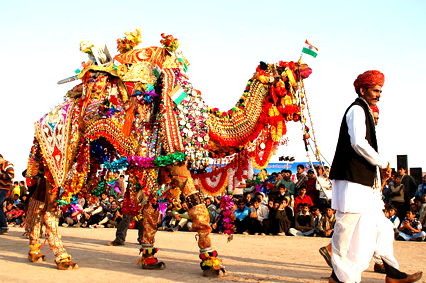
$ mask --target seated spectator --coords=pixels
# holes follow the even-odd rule
[[[400,220],[398,216],[397,215],[397,208],[395,206],[391,205],[390,205],[388,209],[389,215],[389,220],[392,222],[394,230],[394,231],[397,235],[399,232],[398,228],[400,224]]]
[[[295,228],[290,228],[288,233],[294,236],[309,236],[314,234],[314,218],[309,212],[309,205],[305,203],[303,204],[302,205],[302,210],[296,214],[295,223]]]
[[[120,208],[117,201],[116,200],[112,200],[110,210],[106,213],[106,217],[97,224],[89,228],[104,228],[106,224],[107,228],[116,228],[121,221],[123,217],[123,216],[120,212]]]
[[[321,236],[328,237],[332,237],[334,231],[334,227],[336,222],[336,217],[335,219],[334,210],[330,208],[332,207],[327,207],[326,213],[327,214],[322,217],[319,225],[320,235]]]
[[[287,189],[285,186],[285,184],[280,184],[278,188],[279,190],[279,192],[277,196],[277,199],[283,199],[286,195],[288,190]]]
[[[267,197],[266,199],[264,193],[261,192],[257,192],[255,195],[255,199],[260,199],[261,201],[261,205],[267,206],[268,202],[268,201]]]
[[[299,212],[298,208],[298,204],[305,203],[307,203],[311,208],[313,205],[313,203],[310,197],[306,195],[306,187],[304,186],[303,185],[300,189],[299,196],[296,197],[294,201],[294,210],[295,214]]]
[[[415,218],[419,219],[420,217],[420,215],[416,204],[415,203],[411,203],[413,204],[410,204],[409,209],[410,210],[414,211],[416,213]]]
[[[172,211],[172,215],[173,217],[171,221],[170,222],[171,227],[168,231],[176,232],[175,231],[187,229],[187,230],[191,231],[192,224],[188,213],[188,205],[186,202],[182,202],[182,207],[181,209]]]
[[[274,234],[274,232],[279,236],[286,236],[286,235],[291,227],[291,222],[288,218],[286,211],[287,203],[288,203],[286,198],[283,198],[279,203],[278,209],[277,210],[274,214],[275,221],[272,222],[273,228],[274,229],[270,229]]]
[[[244,195],[244,200],[246,204],[247,207],[251,208],[253,205],[254,199],[253,201],[250,193],[248,193]]]
[[[416,212],[411,210],[407,211],[407,212],[405,220],[402,222],[400,227],[399,228],[399,235],[397,236],[397,240],[414,241],[422,241],[425,239],[425,235],[426,235],[424,231],[422,231],[422,227],[420,221],[416,218],[415,217]]]
[[[284,207],[286,214],[287,217],[290,222],[290,227],[294,228],[295,226],[295,222],[294,211],[292,207],[290,207],[289,202],[289,197],[286,197],[280,200],[280,204]],[[288,234],[287,231],[286,233]]]
[[[74,227],[86,227],[97,223],[104,217],[100,217],[100,214],[103,210],[103,208],[99,203],[97,198],[96,201],[90,205],[82,211],[81,216],[78,223],[74,224]]]
[[[390,185],[390,191],[391,203],[397,210],[398,216],[400,219],[404,219],[405,215],[404,189],[405,190],[403,183],[402,185],[401,182],[401,177],[398,173],[394,178],[394,185]]]
[[[267,220],[268,224],[266,226],[268,227],[267,231],[270,235],[277,234],[277,229],[275,216],[277,211],[278,211],[280,205],[278,200],[275,200],[269,199],[268,204],[268,219],[265,219],[264,222],[266,222]],[[272,201],[272,206],[271,204]]]
[[[82,210],[80,203],[76,203],[78,204],[75,204],[71,212],[71,214],[67,214],[65,217],[64,222],[62,225],[64,227],[73,226],[80,222],[79,221],[79,220],[81,216]]]
[[[172,216],[172,210],[168,208],[169,209],[166,209],[165,215],[162,220],[161,225],[159,229],[160,230],[167,230],[171,227],[170,225],[170,221],[171,221],[173,217]]]
[[[320,222],[323,216],[322,215],[318,207],[312,207],[310,210],[310,212],[312,216],[314,219],[314,227],[315,231],[314,236],[319,235],[320,235],[320,230],[319,228]]]
[[[414,199],[414,204],[416,205],[416,209],[418,213],[415,215],[419,216],[415,218],[421,219],[420,218],[423,214],[425,210],[426,204],[425,205],[423,196],[416,196]]]
[[[249,234],[250,217],[249,215],[251,211],[249,207],[246,204],[244,200],[240,200],[239,202],[238,200],[238,207],[234,212],[235,217],[234,224],[236,228],[236,233],[241,234]]]
[[[206,198],[205,200],[205,204],[207,208],[209,215],[209,223],[211,227],[216,221],[217,215],[218,217],[216,210],[216,206],[212,203],[212,199],[210,198]]]
[[[12,202],[7,202],[4,212],[6,216],[7,222],[10,225],[18,225],[22,223],[22,221],[21,217],[24,213],[24,210],[20,209],[18,209],[14,206]]]
[[[15,207],[16,206],[21,202],[20,198],[18,194],[15,194],[13,199],[13,203]]]
[[[249,229],[250,233],[256,235],[260,234],[262,235],[266,235],[267,229],[267,228],[269,228],[264,226],[264,219],[268,219],[268,209],[265,205],[261,205],[262,200],[260,198],[256,198],[252,207],[251,210],[250,216],[251,222]]]

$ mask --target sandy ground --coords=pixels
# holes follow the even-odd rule
[[[327,282],[331,271],[317,251],[320,247],[328,244],[329,240],[322,238],[306,238],[267,236],[252,236],[236,235],[233,240],[228,244],[224,235],[212,234],[212,241],[228,272],[226,276],[219,278],[204,278],[199,266],[198,249],[195,239],[195,232],[157,232],[156,246],[159,250],[158,258],[166,263],[166,269],[154,271],[142,270],[136,263],[139,258],[139,246],[136,242],[137,230],[128,230],[126,246],[106,247],[107,242],[115,239],[115,229],[61,228],[64,246],[80,266],[79,270],[57,271],[52,252],[47,252],[47,261],[40,263],[32,263],[27,260],[28,240],[22,236],[23,228],[10,228],[8,235],[0,235],[0,282],[89,282],[93,283],[124,282],[269,282]],[[412,272],[419,270],[426,271],[426,243],[410,242],[395,242],[395,253],[403,271]],[[371,283],[384,282],[385,275],[373,273],[373,261],[368,270],[363,273],[363,282]],[[43,254],[49,249],[46,241]],[[417,282],[426,282],[425,277]]]

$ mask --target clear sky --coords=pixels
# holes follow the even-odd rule
[[[378,128],[379,152],[396,167],[396,154],[408,154],[409,167],[422,167],[426,172],[426,156],[424,152],[425,133],[421,128],[425,123],[424,105],[426,101],[425,17],[426,1],[267,1],[24,1],[4,1],[0,14],[0,25],[2,65],[0,72],[2,87],[0,97],[0,123],[1,127],[0,154],[13,163],[18,175],[25,169],[34,134],[33,123],[61,101],[66,93],[75,83],[56,85],[59,80],[74,75],[74,71],[88,57],[79,51],[79,41],[91,40],[95,45],[106,43],[113,56],[117,54],[116,39],[123,36],[125,31],[140,28],[144,34],[140,47],[159,45],[160,33],[173,34],[181,43],[180,49],[191,63],[188,74],[195,88],[199,89],[208,105],[226,111],[236,103],[260,61],[273,63],[298,59],[306,38],[320,50],[316,59],[305,55],[303,61],[312,67],[313,73],[305,84],[319,149],[330,163],[333,158],[343,112],[356,97],[352,83],[359,73],[372,69],[380,70],[386,77],[381,100],[378,105],[380,109],[380,120]],[[300,123],[288,123],[289,145],[279,150],[278,155],[292,155],[300,162],[307,160],[304,150]]]

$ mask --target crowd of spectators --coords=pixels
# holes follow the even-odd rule
[[[265,170],[251,180],[246,180],[239,185],[232,196],[234,203],[234,217],[235,233],[240,234],[312,237],[332,237],[336,221],[335,212],[331,207],[331,197],[332,183],[328,178],[329,169],[325,166],[307,170],[303,165],[298,165],[296,174],[292,175],[291,170],[283,170],[269,175]],[[386,183],[383,193],[383,199],[385,206],[384,212],[394,226],[396,240],[410,240],[421,241],[425,239],[426,224],[425,195],[426,179],[412,192],[410,176],[405,174],[403,167],[400,174],[394,174]],[[119,181],[120,193],[114,193],[110,195],[103,193],[93,202],[88,204],[82,196],[78,194],[74,197],[72,204],[61,210],[60,225],[65,227],[98,228],[116,228],[123,218],[120,208],[122,204],[125,187],[123,175],[115,171],[114,176]],[[188,205],[182,198],[165,204],[158,220],[158,229],[168,231],[192,231],[192,223],[188,213]],[[27,195],[27,190],[24,182],[14,182],[11,187],[10,194],[3,209],[9,226],[23,226],[25,222],[25,202]],[[205,195],[205,202],[209,215],[209,221],[213,232],[222,233],[223,214],[220,207],[221,196],[211,196]]]

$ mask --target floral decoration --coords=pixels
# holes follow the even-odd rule
[[[163,32],[161,35],[162,39],[160,41],[161,45],[169,51],[171,52],[175,52],[180,44],[179,42],[178,44],[178,39],[173,37],[172,35],[165,35]]]
[[[137,46],[142,42],[142,33],[140,29],[134,29],[136,30],[131,32],[127,31],[125,33],[125,37],[117,39],[117,50],[121,53],[119,54],[123,54],[131,50]]]

